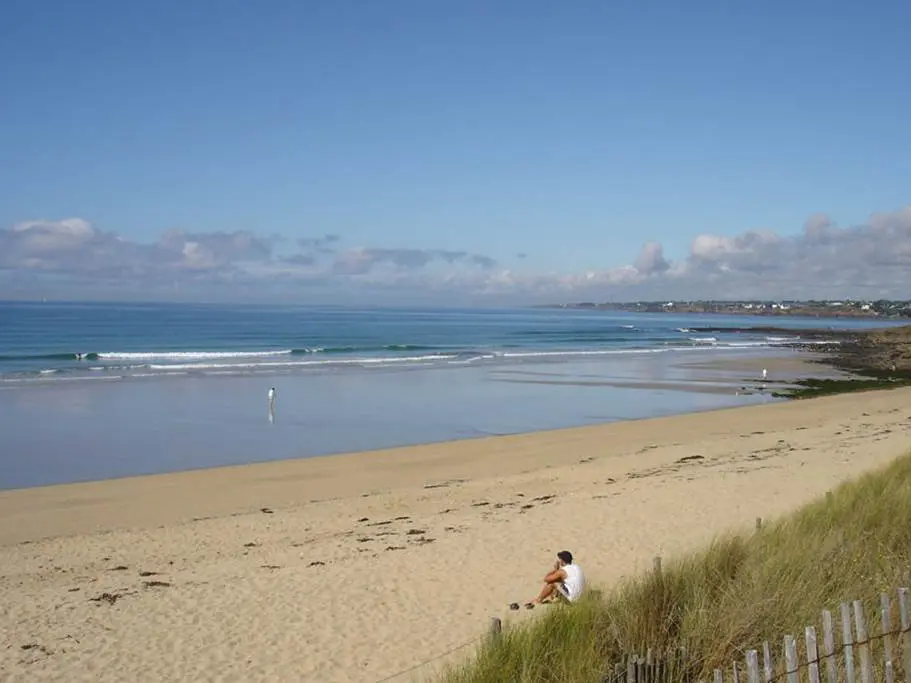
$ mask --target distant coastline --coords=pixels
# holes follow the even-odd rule
[[[722,331],[729,333],[778,335],[792,339],[785,345],[791,348],[806,350],[821,355],[820,362],[851,373],[874,377],[889,377],[911,381],[911,324],[883,329],[843,329],[821,328],[799,329],[771,326],[720,327],[704,326],[689,328],[694,333],[714,333]],[[839,342],[830,346],[818,345],[818,341],[834,341]]]
[[[873,300],[732,300],[718,301],[714,300],[605,302],[579,302],[541,305],[536,307],[545,308],[599,310],[617,312],[682,314],[687,313],[782,317],[855,318],[883,319],[911,318],[911,301]]]

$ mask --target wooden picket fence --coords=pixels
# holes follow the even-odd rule
[[[711,681],[694,678],[692,673],[697,667],[688,658],[684,647],[660,654],[647,648],[644,655],[631,653],[623,662],[617,662],[610,673],[602,678],[602,683],[768,683],[779,681],[790,683],[853,683],[896,682],[911,683],[911,620],[908,588],[899,588],[897,592],[898,624],[894,625],[892,605],[889,594],[883,593],[880,597],[878,634],[872,634],[873,629],[869,629],[862,602],[858,600],[840,605],[840,630],[830,610],[822,611],[822,643],[818,641],[816,626],[806,626],[803,635],[804,646],[800,648],[794,635],[785,635],[777,661],[773,656],[773,650],[768,641],[762,644],[761,650],[744,649],[742,661],[733,661],[727,670],[715,669]]]

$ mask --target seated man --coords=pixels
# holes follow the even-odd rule
[[[532,609],[536,604],[540,604],[549,598],[561,597],[569,602],[574,602],[581,596],[584,586],[584,576],[579,565],[574,563],[572,554],[565,550],[558,553],[554,569],[544,577],[545,586],[535,600],[524,605],[528,609]]]

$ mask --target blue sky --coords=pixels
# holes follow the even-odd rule
[[[168,287],[186,297],[294,296],[303,282],[311,297],[343,298],[382,288],[393,298],[471,293],[509,299],[694,295],[747,294],[763,282],[757,269],[768,268],[784,294],[801,295],[821,277],[841,277],[837,297],[905,288],[911,278],[874,260],[911,240],[911,128],[909,2],[733,2],[576,3],[448,1],[333,2],[7,1],[0,12],[0,93],[0,253],[1,285],[14,294],[103,291],[119,281],[136,296]],[[874,223],[888,223],[888,237],[862,271],[833,270],[831,253],[883,237]],[[700,235],[716,237],[710,274],[696,245]],[[826,249],[807,239],[807,221],[828,225]],[[658,243],[660,259],[637,269],[645,243]],[[758,243],[775,263],[756,263]],[[314,239],[327,234],[334,237],[314,252]]]

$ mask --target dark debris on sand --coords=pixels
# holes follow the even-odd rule
[[[106,603],[113,606],[119,599],[131,594],[124,592],[104,592],[99,595],[88,600],[99,603]]]

